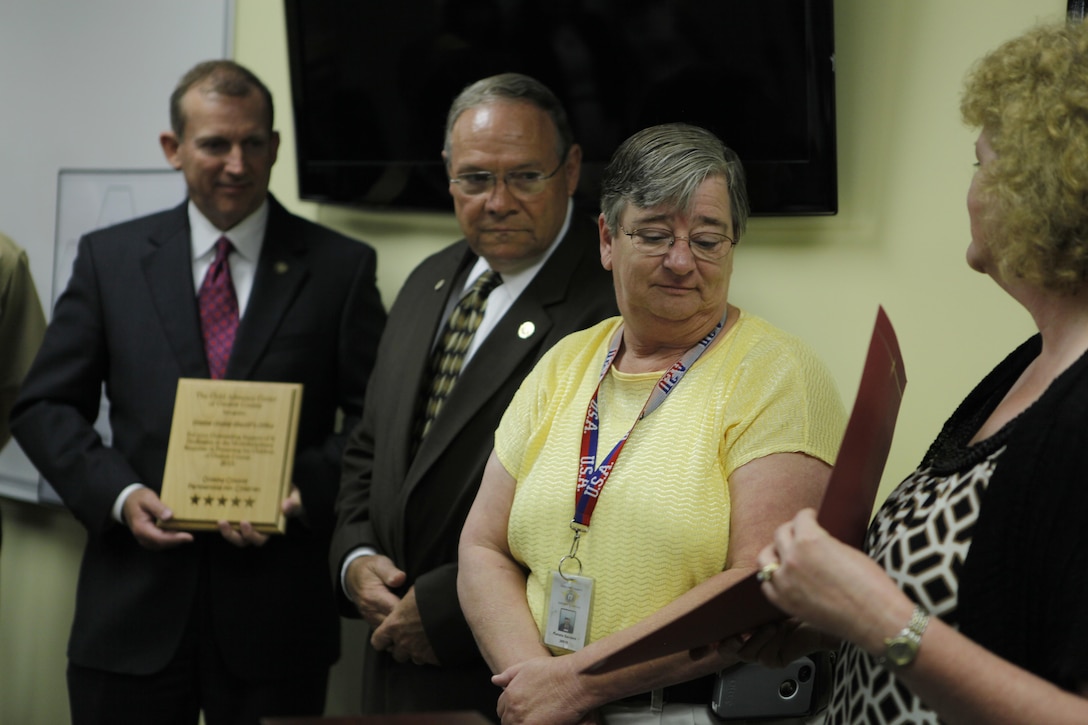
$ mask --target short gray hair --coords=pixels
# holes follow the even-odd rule
[[[573,135],[566,112],[559,100],[551,90],[535,79],[519,73],[504,73],[482,79],[466,87],[454,100],[448,113],[445,134],[444,149],[447,159],[451,156],[451,135],[454,124],[462,113],[472,108],[500,101],[528,103],[542,110],[550,117],[557,132],[557,153],[560,161],[564,160],[574,142]]]
[[[739,157],[710,131],[693,125],[675,123],[655,126],[639,131],[623,142],[613,155],[602,176],[600,205],[607,225],[613,234],[617,234],[620,215],[628,203],[643,209],[669,204],[685,210],[689,207],[699,186],[709,177],[722,177],[727,183],[734,242],[739,241],[746,227],[749,208],[744,172]]]

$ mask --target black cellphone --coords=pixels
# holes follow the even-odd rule
[[[834,659],[833,652],[818,652],[795,660],[783,668],[775,669],[755,664],[741,664],[721,671],[717,676],[711,704],[712,712],[721,720],[797,717],[815,714],[826,706],[829,693]]]

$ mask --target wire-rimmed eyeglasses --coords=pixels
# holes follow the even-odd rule
[[[664,256],[679,239],[687,241],[692,254],[697,258],[709,261],[716,261],[724,257],[736,243],[732,238],[724,234],[713,232],[699,232],[687,237],[675,236],[670,230],[657,228],[643,228],[627,231],[621,227],[621,231],[630,238],[636,251],[648,256]]]
[[[528,196],[534,195],[543,191],[549,180],[556,176],[566,163],[564,158],[551,173],[529,170],[518,170],[506,172],[501,178],[509,191],[515,195]],[[458,185],[462,193],[472,196],[490,193],[497,183],[497,177],[494,173],[486,171],[465,172],[449,179],[450,183]]]

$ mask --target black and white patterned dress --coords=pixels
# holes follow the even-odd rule
[[[967,556],[985,491],[1005,446],[1012,423],[997,434],[973,447],[951,442],[930,464],[913,472],[888,498],[870,525],[865,549],[911,599],[951,626],[957,626],[957,592],[960,571]],[[939,723],[939,717],[872,657],[848,642],[840,650],[834,679],[835,685],[827,711],[826,723],[875,724]]]

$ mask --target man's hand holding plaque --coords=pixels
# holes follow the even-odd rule
[[[158,522],[163,529],[198,530],[219,529],[225,538],[239,546],[264,544],[266,535],[285,532],[287,516],[301,512],[301,501],[291,483],[302,391],[300,384],[183,378],[179,379],[161,496],[162,501],[174,515]]]

